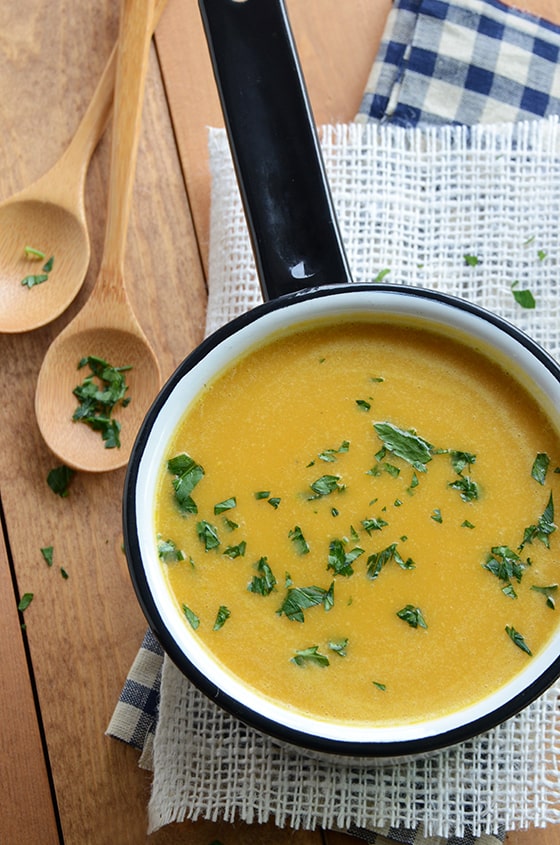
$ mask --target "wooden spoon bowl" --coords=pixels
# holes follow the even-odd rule
[[[160,385],[160,372],[156,358],[146,354],[145,338],[135,330],[132,324],[128,328],[106,326],[96,328],[86,325],[81,329],[72,324],[72,330],[61,334],[49,351],[40,374],[37,389],[39,399],[36,409],[39,426],[51,449],[66,465],[75,469],[96,472],[114,470],[127,462],[137,431]],[[86,354],[103,358],[114,366],[131,366],[126,375],[130,403],[125,407],[117,407],[112,416],[121,423],[120,448],[105,449],[100,434],[81,422],[72,422],[72,416],[79,402],[72,392],[87,374],[85,369],[78,370],[78,363]],[[50,379],[51,372],[58,372],[58,378]]]
[[[57,204],[32,198],[26,200],[22,193],[18,201],[13,200],[0,207],[0,332],[17,333],[39,327],[62,313],[77,295],[87,271],[90,255],[89,239],[84,218]],[[30,289],[21,283],[26,276],[40,274],[45,262],[54,255],[54,264],[47,281]],[[26,246],[45,250],[45,260],[32,261],[27,258],[24,251]]]

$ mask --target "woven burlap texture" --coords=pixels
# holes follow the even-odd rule
[[[357,124],[322,127],[321,141],[334,200],[355,281],[371,282],[384,270],[386,280],[440,289],[482,304],[520,326],[556,356],[560,358],[560,298],[557,286],[560,227],[560,128],[556,119],[516,125],[406,129]],[[410,762],[366,768],[335,765],[287,750],[228,716],[196,690],[166,658],[162,680],[159,720],[154,743],[154,783],[149,807],[151,831],[171,822],[199,818],[266,822],[297,828],[422,826],[426,836],[461,835],[469,827],[475,835],[560,822],[560,735],[558,685],[505,724],[459,746]],[[209,140],[212,176],[208,333],[261,301],[251,250],[224,131],[210,130]],[[531,289],[537,304],[531,311],[519,307],[512,294],[512,286]],[[479,263],[464,258],[475,255]]]

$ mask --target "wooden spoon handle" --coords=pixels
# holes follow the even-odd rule
[[[58,163],[52,168],[48,200],[52,201],[56,200],[52,193],[59,184],[64,199],[67,197],[67,189],[69,184],[73,186],[76,202],[80,202],[90,159],[105,130],[111,116],[117,64],[118,42],[114,46],[91,100],[72,139]],[[151,28],[153,33],[157,25],[168,0],[156,0],[153,12]]]
[[[155,0],[122,0],[116,77],[110,178],[104,251],[98,281],[112,279],[118,282],[123,276],[124,258],[141,123],[142,108],[149,54]]]

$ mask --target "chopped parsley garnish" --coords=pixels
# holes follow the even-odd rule
[[[216,631],[221,629],[231,614],[231,611],[225,605],[221,605],[218,610],[215,621],[212,629]]]
[[[477,500],[479,497],[479,488],[477,483],[467,476],[462,476],[458,479],[447,484],[449,488],[459,491],[461,499],[466,502],[471,502]]]
[[[236,497],[231,497],[214,505],[214,514],[217,515],[236,507]]]
[[[227,547],[224,551],[223,554],[231,559],[234,559],[241,556],[244,556],[246,551],[246,541],[242,540],[239,544]]]
[[[422,628],[427,629],[427,625],[422,612],[419,607],[415,607],[413,604],[409,604],[396,613],[399,618],[406,622],[410,627],[415,628],[421,627]]]
[[[311,663],[320,667],[325,667],[329,666],[329,660],[327,656],[320,653],[317,646],[311,646],[304,649],[298,650],[297,649],[290,661],[299,666],[303,666],[309,663]]]
[[[340,575],[348,577],[354,574],[352,563],[365,552],[362,548],[356,547],[346,553],[345,548],[345,543],[340,539],[334,539],[330,542],[329,549],[327,569],[332,569],[335,575]]]
[[[328,642],[328,646],[331,651],[335,652],[338,656],[342,657],[346,657],[347,655],[348,638],[343,638],[342,640],[334,641],[332,640]]]
[[[275,509],[277,509],[281,501],[281,498],[277,497],[270,497],[267,501],[269,505],[273,507]]]
[[[517,553],[506,545],[492,547],[486,562],[481,565],[499,579],[505,582],[510,582],[514,579],[520,583],[526,566]]]
[[[551,493],[547,504],[543,513],[540,517],[536,525],[530,525],[525,529],[523,539],[519,547],[521,551],[527,543],[532,543],[535,538],[544,544],[546,548],[550,547],[549,537],[557,528],[554,522],[554,506],[552,493]]]
[[[40,273],[42,274],[29,275],[25,276],[21,281],[22,286],[26,286],[29,290],[30,289],[47,281],[49,277],[47,273]]]
[[[532,292],[528,289],[518,289],[517,286],[520,282],[514,281],[511,286],[512,295],[517,304],[526,309],[534,309],[536,306],[536,302]]]
[[[555,610],[555,595],[558,590],[558,585],[557,583],[546,586],[542,586],[532,585],[531,589],[542,594],[546,597],[546,605],[551,609]]]
[[[169,472],[174,475],[173,486],[175,493],[175,501],[180,512],[184,514],[194,514],[198,513],[198,509],[191,495],[194,488],[204,476],[204,468],[198,464],[186,453],[181,453],[168,461],[167,466]]]
[[[297,525],[288,532],[288,536],[294,545],[298,554],[303,555],[309,553],[310,550],[301,528]]]
[[[508,582],[502,589],[503,594],[507,597],[514,599],[518,598],[517,597],[517,594],[512,584]]]
[[[468,529],[473,529],[475,528],[474,524],[470,522],[471,521],[465,519],[461,524],[461,527],[470,528]]]
[[[356,404],[360,410],[367,412],[371,409],[371,403],[366,400],[360,399],[356,400],[355,399]]]
[[[262,596],[268,596],[275,588],[277,581],[268,563],[267,558],[263,555],[256,564],[257,571],[262,574],[253,576],[247,587],[248,591],[255,593]]]
[[[53,492],[63,498],[67,497],[69,494],[69,487],[71,482],[75,475],[75,470],[71,469],[65,465],[61,465],[50,470],[47,476],[47,484]]]
[[[204,545],[206,551],[216,548],[220,545],[220,541],[218,535],[216,527],[205,520],[201,520],[196,527],[198,537]]]
[[[262,490],[264,491],[258,491],[254,493],[254,496],[256,500],[268,499],[270,495],[270,491],[266,491]]]
[[[232,520],[224,516],[223,521],[224,525],[229,531],[233,531],[239,527],[239,524]]]
[[[310,485],[315,495],[309,498],[314,499],[324,497],[336,491],[341,491],[345,489],[345,485],[341,481],[340,476],[327,474],[322,476],[312,483]]]
[[[85,356],[78,364],[78,369],[89,366],[91,373],[72,391],[79,403],[72,416],[73,421],[82,422],[94,430],[100,432],[106,448],[119,448],[121,424],[111,416],[117,406],[125,407],[130,401],[125,395],[128,389],[125,373],[130,370],[131,366],[114,367],[102,359],[96,356]]]
[[[432,513],[431,515],[431,519],[436,522],[442,524],[443,520],[440,508],[435,508]]]
[[[159,539],[157,547],[159,558],[166,563],[176,563],[184,560],[185,556],[182,550],[178,549],[174,541],[170,540],[171,539],[165,540]]]
[[[516,630],[513,626],[506,626],[505,630],[507,634],[515,645],[531,657],[532,652],[528,646],[523,635]]]
[[[18,604],[18,610],[23,613],[29,606],[34,598],[34,594],[30,592],[25,592],[21,598]]]
[[[42,555],[48,566],[52,568],[53,562],[53,546],[47,546],[49,547],[44,547],[40,549]]]
[[[65,568],[61,566],[60,569],[60,573],[62,577],[64,580],[68,580],[69,576],[69,575]]]
[[[343,453],[348,453],[350,444],[349,441],[343,441],[338,449],[326,449],[320,453],[319,452],[318,458],[325,462],[333,462],[337,460],[337,455]]]
[[[538,453],[535,458],[532,468],[531,473],[532,478],[537,481],[540,485],[544,485],[550,461],[549,456],[545,453]]]
[[[389,524],[383,518],[367,518],[363,520],[362,519],[361,523],[363,527],[370,536],[372,531],[381,530]]]
[[[54,264],[54,256],[51,256],[42,268],[42,272],[39,274],[31,274],[24,277],[21,282],[21,285],[30,289],[47,281]],[[44,260],[45,256],[44,252],[29,246],[26,246],[24,250],[26,259],[33,261],[39,261]]]
[[[412,431],[408,431],[401,429],[389,422],[379,422],[374,424],[374,429],[383,443],[386,450],[401,458],[411,464],[416,470],[425,472],[427,463],[432,460],[433,446],[425,440],[417,435]]]
[[[200,619],[186,604],[182,604],[183,613],[185,617],[193,629],[195,630],[199,627],[200,623]]]
[[[370,580],[375,580],[379,575],[384,566],[388,563],[393,560],[403,569],[410,570],[415,568],[415,563],[410,557],[405,561],[397,550],[397,543],[392,544],[380,551],[369,556],[367,562],[367,575]]]
[[[322,605],[326,611],[330,610],[334,603],[334,581],[328,590],[317,586],[301,587],[289,587],[285,598],[281,606],[276,613],[279,615],[285,614],[291,621],[304,622],[304,615],[303,611],[315,606]]]
[[[383,683],[375,681],[372,681],[372,683],[378,690],[382,691],[386,691],[386,685]]]
[[[30,260],[35,261],[40,261],[45,259],[45,254],[43,251],[30,246],[26,245],[24,249],[25,257]]]
[[[476,461],[476,455],[468,452],[454,450],[450,450],[449,453],[453,469],[454,469],[457,474],[461,475],[466,466],[473,465]]]

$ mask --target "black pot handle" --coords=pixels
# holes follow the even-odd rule
[[[351,282],[351,276],[340,233],[303,77],[283,0],[199,0],[211,57],[263,295],[265,300],[313,286]]]

